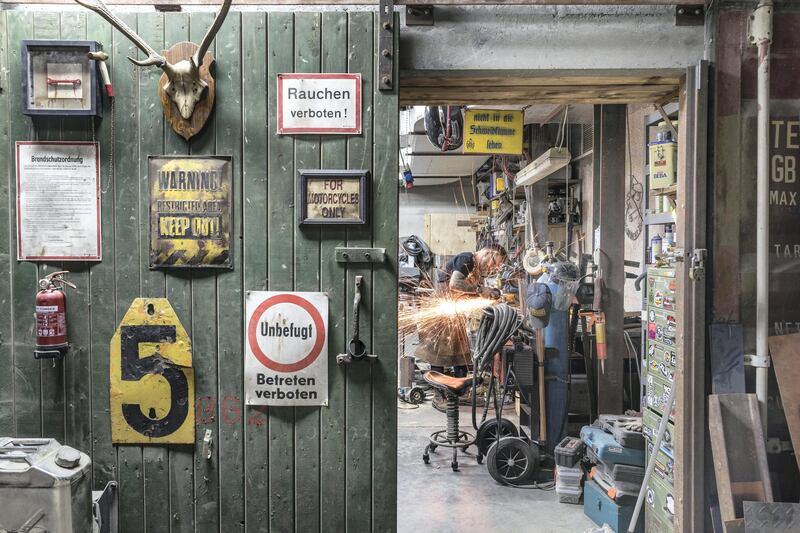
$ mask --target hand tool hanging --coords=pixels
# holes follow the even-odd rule
[[[367,349],[365,343],[360,339],[359,335],[360,325],[359,321],[360,313],[361,289],[363,282],[363,276],[357,275],[355,278],[355,286],[353,306],[353,316],[352,320],[353,326],[353,330],[352,337],[347,346],[346,353],[337,355],[337,363],[350,363],[354,361],[371,360],[377,358],[377,355],[367,353]]]
[[[605,328],[606,318],[603,310],[606,291],[607,291],[601,269],[599,269],[594,281],[594,294],[593,309],[589,311],[580,312],[579,315],[587,318],[587,324],[588,328],[594,327],[597,359],[600,363],[601,372],[604,374],[604,363],[607,357]]]

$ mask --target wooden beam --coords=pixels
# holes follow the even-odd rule
[[[495,87],[491,86],[465,87],[407,87],[401,78],[400,99],[402,105],[430,105],[511,104],[554,103],[560,104],[579,103],[601,104],[606,103],[649,103],[664,102],[677,96],[677,87],[670,85],[640,85],[536,86]]]
[[[608,356],[604,365],[604,372],[597,368],[598,412],[602,414],[623,413],[624,360],[626,356],[624,336],[624,287],[625,281],[624,258],[625,249],[624,242],[626,123],[627,105],[616,105],[595,106],[595,146],[599,148],[595,153],[594,188],[593,192],[595,200],[599,199],[598,210],[592,217],[599,228],[600,242],[593,245],[599,249],[598,260],[607,291],[603,309],[606,320],[606,344]]]
[[[695,5],[698,0],[508,0],[501,2],[485,0],[411,0],[397,0],[396,3],[402,5],[449,5],[458,6],[481,5],[485,6],[498,5],[527,5],[532,6],[565,5],[646,5],[652,6],[663,5]],[[281,6],[288,5],[337,5],[341,6],[360,5],[377,5],[379,0],[236,0],[237,5]],[[126,5],[151,6],[155,3],[162,5],[185,5],[200,6],[205,5],[218,6],[221,2],[213,0],[159,0],[152,2],[141,0],[106,0],[108,5]],[[74,0],[4,0],[4,4],[44,4],[53,5],[74,4]]]
[[[465,87],[469,88],[490,86],[494,87],[501,86],[535,87],[552,86],[664,85],[678,87],[681,72],[637,73],[622,74],[618,71],[597,70],[560,72],[555,75],[550,71],[531,72],[527,71],[515,72],[506,70],[498,72],[487,71],[464,73],[442,73],[438,72],[429,74],[417,71],[409,72],[401,72],[401,83],[408,87]]]

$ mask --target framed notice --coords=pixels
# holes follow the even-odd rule
[[[204,267],[232,269],[232,160],[231,156],[149,156],[150,194],[150,268],[191,268]]]
[[[298,203],[300,207],[299,224],[304,225],[320,225],[339,224],[362,225],[366,224],[369,172],[365,170],[299,170]]]
[[[20,141],[16,143],[17,215],[17,254],[20,261],[101,261],[99,146],[97,142],[36,142]]]
[[[362,103],[361,90],[362,81],[360,74],[310,74],[277,74],[277,88],[278,134],[360,134],[362,130],[361,121],[361,107]]]
[[[248,291],[246,295],[245,350],[244,372],[245,398],[247,405],[296,405],[319,406],[328,405],[328,297],[326,293],[296,292]]]

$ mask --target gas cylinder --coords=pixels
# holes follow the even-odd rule
[[[50,274],[38,282],[40,291],[36,293],[35,306],[36,334],[36,347],[33,354],[36,359],[47,358],[55,358],[62,359],[69,349],[67,331],[65,286],[77,287],[65,279],[68,271],[61,271]]]

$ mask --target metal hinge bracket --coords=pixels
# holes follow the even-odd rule
[[[405,12],[405,26],[434,26],[434,6],[415,6],[407,5]]]
[[[350,263],[380,263],[385,260],[386,252],[385,248],[370,248],[348,247],[337,247],[335,250],[335,259],[337,262]]]
[[[690,279],[697,281],[702,280],[705,274],[705,262],[707,255],[707,249],[695,249],[692,254],[690,261],[689,274]]]
[[[754,367],[768,368],[770,365],[770,356],[761,356],[754,354],[744,354],[744,365]]]
[[[696,5],[680,5],[676,7],[675,26],[704,26],[705,7],[701,4]]]
[[[394,48],[395,36],[394,11],[394,0],[380,0],[379,7],[379,47],[378,86],[380,91],[391,91],[394,87],[394,60],[395,52]]]

